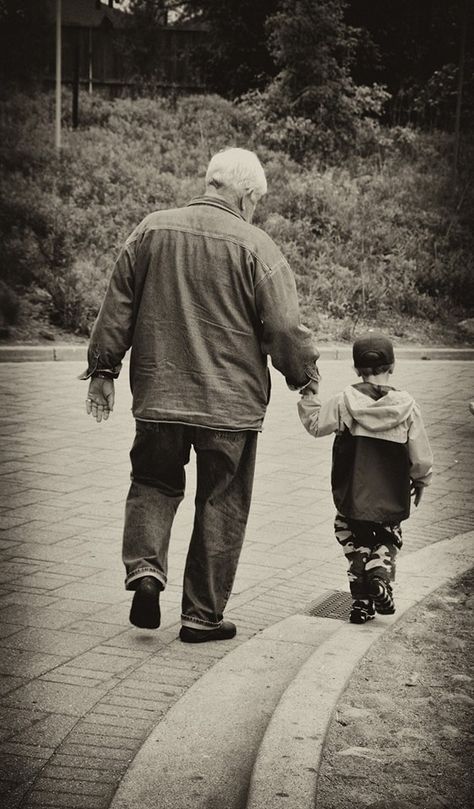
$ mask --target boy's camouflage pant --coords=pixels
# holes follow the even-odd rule
[[[387,582],[393,581],[395,577],[395,563],[397,552],[402,546],[402,535],[400,523],[384,524],[349,519],[338,513],[334,523],[336,539],[340,544],[348,561],[348,576],[351,593],[354,599],[368,598],[368,582],[373,578],[380,578]]]

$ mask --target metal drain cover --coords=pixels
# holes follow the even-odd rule
[[[350,593],[343,591],[332,591],[323,595],[311,602],[303,612],[303,614],[315,617],[322,617],[341,620],[347,620],[352,602],[352,598]]]

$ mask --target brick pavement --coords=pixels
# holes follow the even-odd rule
[[[119,780],[145,737],[176,700],[218,659],[264,627],[304,608],[308,602],[329,589],[346,589],[344,563],[332,535],[333,509],[329,489],[331,438],[314,441],[303,431],[296,414],[296,398],[275,374],[271,406],[259,444],[254,500],[241,562],[227,614],[238,622],[239,632],[234,641],[212,647],[186,647],[178,639],[182,571],[192,523],[194,469],[190,464],[187,495],[176,517],[170,549],[170,583],[163,596],[163,627],[157,632],[138,631],[128,625],[129,595],[124,592],[120,553],[123,505],[128,485],[128,452],[133,432],[126,372],[118,383],[118,407],[109,422],[98,426],[82,412],[87,385],[76,380],[80,362],[1,364],[0,379],[2,457],[0,461],[0,551],[2,558],[0,608],[0,807],[106,809]],[[466,407],[473,394],[473,364],[468,362],[400,361],[393,384],[410,389],[422,406],[436,458],[436,477],[420,508],[406,525],[404,553],[473,528],[473,491],[474,420]],[[349,361],[321,361],[324,394],[329,395],[353,379]]]

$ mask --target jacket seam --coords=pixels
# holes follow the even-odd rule
[[[153,231],[171,231],[191,234],[211,238],[216,240],[229,242],[242,248],[248,252],[260,265],[264,267],[266,271],[264,277],[257,284],[257,286],[268,277],[287,263],[283,260],[279,260],[274,268],[270,267],[255,251],[243,242],[231,236],[204,230],[176,226],[162,225],[152,225],[144,232]]]

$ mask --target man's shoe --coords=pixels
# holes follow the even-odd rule
[[[380,578],[372,578],[368,584],[368,591],[374,602],[377,613],[385,615],[394,614],[395,612],[395,607],[391,585]]]
[[[375,618],[375,609],[374,602],[370,600],[365,600],[359,599],[353,601],[349,619],[350,622],[356,624],[363,624]]]
[[[179,635],[181,641],[187,643],[198,643],[231,639],[236,635],[236,625],[229,621],[223,621],[221,625],[217,628],[208,630],[200,629],[196,629],[186,626],[181,627]]]
[[[130,612],[130,622],[135,626],[139,628],[155,629],[160,626],[161,617],[159,599],[160,592],[163,589],[161,583],[154,577],[150,576],[146,576],[140,579],[134,594]]]

